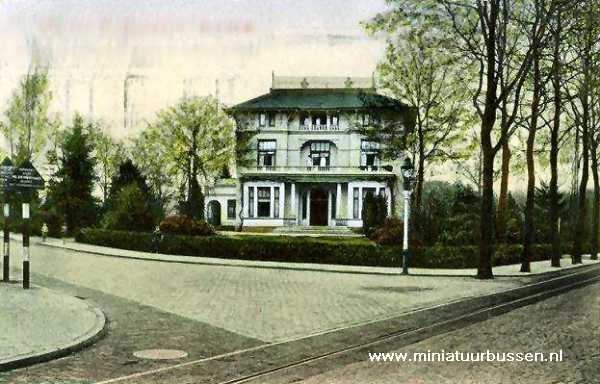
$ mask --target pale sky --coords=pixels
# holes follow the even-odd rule
[[[148,0],[0,0],[0,113],[4,113],[6,102],[21,76],[26,73],[34,56],[48,66],[54,96],[53,110],[66,117],[78,111],[86,116],[102,119],[116,136],[125,136],[135,132],[160,109],[175,102],[186,93],[190,95],[215,94],[217,79],[220,99],[227,104],[236,103],[267,92],[271,81],[271,71],[281,75],[370,76],[383,53],[383,40],[367,37],[359,23],[386,9],[383,0],[221,0],[176,0],[170,1]],[[124,82],[127,75],[129,88],[128,116],[126,120],[123,111]]]

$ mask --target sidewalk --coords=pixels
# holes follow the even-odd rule
[[[106,256],[131,259],[176,263],[255,268],[263,268],[293,270],[364,274],[401,275],[401,268],[338,265],[309,263],[276,262],[213,258],[160,254],[128,250],[78,243],[71,239],[64,240],[48,238],[44,244],[39,237],[32,237],[31,242],[35,244]],[[560,268],[552,268],[549,261],[539,261],[531,263],[531,273],[520,273],[520,264],[516,264],[494,267],[494,275],[498,277],[523,277],[555,272],[600,263],[598,260],[594,261],[588,255],[583,257],[583,264],[571,265],[570,257],[564,255]],[[410,268],[410,274],[420,276],[473,276],[477,273],[475,269],[444,269]],[[21,241],[21,237],[11,233],[11,239]]]
[[[1,282],[0,290],[0,371],[16,368],[60,357],[91,344],[101,336],[105,328],[106,320],[102,311],[86,302],[77,298],[61,294],[45,288],[34,286],[28,290],[24,290],[18,282],[5,283]]]

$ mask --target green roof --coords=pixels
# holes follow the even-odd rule
[[[272,89],[269,93],[239,104],[228,109],[232,111],[289,110],[330,109],[351,109],[374,108],[403,109],[408,107],[395,99],[378,94],[372,89]]]

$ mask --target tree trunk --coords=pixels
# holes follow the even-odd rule
[[[554,37],[554,41],[553,64],[552,69],[553,73],[554,109],[553,123],[551,127],[550,148],[550,165],[551,175],[549,188],[550,192],[550,238],[552,246],[551,263],[551,267],[560,267],[561,251],[561,242],[558,224],[560,215],[559,208],[558,181],[558,160],[559,148],[560,120],[562,108],[561,90],[560,86],[561,80],[561,68],[560,47],[562,31],[561,17],[560,10],[557,15],[557,26]]]
[[[510,167],[511,152],[508,139],[502,144],[501,163],[501,170],[500,191],[498,199],[497,215],[496,220],[496,228],[497,240],[500,242],[506,242],[506,234],[507,206],[508,190]]]
[[[592,172],[594,189],[594,198],[592,224],[591,247],[591,256],[593,260],[598,260],[598,251],[600,236],[600,186],[597,154],[596,151],[596,144],[595,142],[591,151],[592,168]]]
[[[415,194],[414,205],[416,213],[420,211],[422,204],[422,199],[424,183],[424,175],[425,171],[424,166],[425,165],[424,152],[422,147],[420,147],[419,150],[418,168],[417,173],[417,178],[415,188]]]
[[[528,134],[526,149],[527,174],[528,176],[525,215],[522,261],[520,272],[530,272],[531,248],[533,244],[535,235],[534,220],[535,188],[535,176],[534,147],[538,121],[541,87],[541,75],[539,65],[540,57],[536,48],[533,58],[533,77],[534,86],[531,107],[531,121]]]

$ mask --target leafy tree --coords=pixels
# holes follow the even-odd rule
[[[36,156],[42,152],[48,137],[49,128],[53,122],[48,116],[48,111],[52,97],[49,88],[47,72],[37,70],[24,76],[9,102],[9,106],[5,114],[8,124],[2,124],[0,128],[8,140],[10,156],[15,164],[27,161],[34,161]]]
[[[447,38],[431,20],[421,19],[422,23],[414,25],[410,28],[404,28],[392,21],[396,18],[395,12],[376,16],[367,26],[368,31],[375,33],[383,31],[389,34],[385,57],[378,67],[378,72],[382,86],[399,99],[412,107],[416,113],[416,120],[414,134],[409,136],[406,144],[413,154],[416,163],[415,208],[420,208],[427,164],[467,157],[470,147],[462,145],[466,129],[473,122],[467,107],[469,97],[468,88],[463,85],[469,81],[470,73],[460,61],[460,57],[450,50]],[[400,148],[389,146],[383,148],[383,154],[395,159],[397,153],[406,150],[402,139]],[[376,135],[390,135],[385,128],[379,132],[375,131]]]
[[[160,128],[150,123],[143,132],[134,140],[131,152],[133,162],[140,170],[145,177],[158,205],[161,212],[167,212],[173,197],[174,192],[171,186],[176,184],[176,175],[168,165],[170,160],[169,149],[165,142],[165,138]]]
[[[55,181],[49,185],[49,189],[47,206],[55,208],[55,212],[65,219],[69,232],[72,233],[82,227],[95,225],[97,215],[97,202],[92,193],[94,188],[95,172],[95,160],[92,156],[92,144],[83,119],[80,115],[76,114],[73,120],[73,125],[67,129],[61,151]]]
[[[203,189],[200,182],[206,187],[217,177],[220,170],[234,159],[236,152],[236,136],[232,122],[220,107],[218,102],[214,97],[209,97],[184,98],[177,104],[159,112],[156,121],[153,123],[162,134],[161,145],[165,145],[168,156],[167,169],[179,181],[181,200],[179,205],[181,212],[195,218],[204,218],[204,204]]]
[[[91,128],[90,134],[93,144],[94,154],[97,161],[96,173],[98,176],[98,185],[102,193],[102,203],[106,204],[110,190],[110,182],[117,172],[119,164],[124,161],[126,155],[124,145],[113,138],[104,132],[99,124],[93,124]]]

